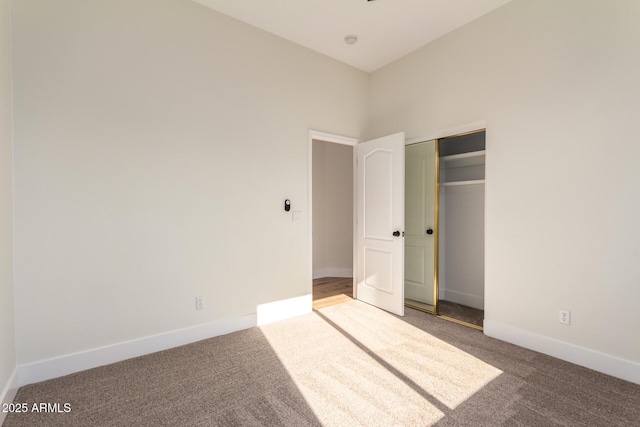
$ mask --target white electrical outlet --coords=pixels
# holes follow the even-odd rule
[[[197,297],[196,298],[196,310],[204,309],[205,307],[205,300],[204,296],[199,296]]]
[[[559,310],[559,322],[563,324],[570,325],[571,323],[571,311],[567,310],[561,310],[563,309]]]

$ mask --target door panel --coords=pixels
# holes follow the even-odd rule
[[[389,294],[393,294],[393,279],[392,275],[393,267],[393,253],[389,251],[369,248],[365,248],[364,257],[364,276],[366,279],[366,285],[379,291]]]
[[[357,298],[363,301],[398,315],[404,315],[404,244],[403,240],[404,220],[404,132],[357,144],[357,243],[356,247],[357,269]],[[397,231],[398,236],[392,235]]]
[[[362,163],[364,178],[364,201],[365,205],[363,218],[364,224],[364,235],[365,239],[375,239],[388,242],[392,241],[392,236],[389,232],[393,226],[392,223],[391,188],[393,168],[393,151],[388,149],[377,149],[365,155],[364,154]]]
[[[425,286],[425,251],[423,247],[407,245],[405,243],[405,298],[433,305],[426,297]]]
[[[435,267],[435,217],[436,140],[406,146],[406,166],[405,175],[406,197],[405,225],[407,232],[405,242],[405,297],[434,306]],[[433,230],[430,235],[427,230]]]

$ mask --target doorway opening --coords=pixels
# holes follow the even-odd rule
[[[315,310],[348,301],[354,298],[353,286],[354,234],[354,148],[357,141],[348,138],[334,137],[328,138],[316,135],[311,137],[310,145],[310,166],[311,242],[311,259],[313,310]]]

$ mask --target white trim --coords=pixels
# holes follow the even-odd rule
[[[355,272],[356,267],[358,263],[357,245],[358,241],[357,230],[357,208],[358,174],[358,164],[357,149],[354,145],[353,164],[352,168],[353,176],[352,178],[353,186],[352,192],[353,196],[352,213],[353,211],[352,228],[352,236],[353,248],[352,275],[353,279],[352,284],[352,295],[353,299],[358,299],[358,295],[357,288],[358,278]]]
[[[510,343],[536,351],[619,378],[635,383],[640,385],[640,363],[624,359],[587,348],[568,343],[495,321],[484,320],[484,334]]]
[[[251,314],[242,317],[220,320],[192,327],[181,329],[84,351],[19,366],[19,382],[21,386],[67,375],[77,372],[156,352],[245,329],[257,326],[257,314]]]
[[[313,150],[313,141],[315,140],[346,145],[354,147],[359,143],[359,139],[319,131],[313,130],[308,130],[308,207],[309,211],[308,215],[309,219],[309,261],[308,259],[309,271],[308,292],[312,295],[314,274],[313,267],[313,198],[313,185],[312,181],[313,167],[313,160],[312,156]],[[356,242],[356,232],[355,228],[356,220],[355,202],[356,188],[356,157],[354,154],[354,165],[353,169],[354,179],[353,183],[354,187],[353,198],[354,207],[353,211],[354,215],[353,221],[354,245],[353,254],[354,252],[354,267],[356,260],[356,252],[355,248]],[[355,289],[355,283],[356,279],[354,275],[354,280],[354,298],[356,298]]]
[[[312,312],[312,294],[311,293],[302,296],[258,305],[257,310],[257,325],[260,326],[267,324],[310,313]]]
[[[353,277],[353,268],[320,268],[313,271],[313,278],[315,279],[329,277],[335,277],[346,278]]]
[[[360,141],[354,138],[338,135],[317,131],[313,130],[309,130],[308,133],[309,137],[309,141],[317,140],[326,142],[335,143],[346,145],[354,146]]]
[[[15,368],[10,376],[8,381],[4,388],[0,397],[0,405],[8,404],[14,401],[14,400],[19,388],[19,379],[18,370],[19,369]],[[0,411],[0,426],[2,425],[6,417],[7,413]]]
[[[486,122],[487,121],[483,120],[478,121],[466,124],[437,131],[432,134],[426,136],[410,138],[405,141],[405,145],[409,145],[441,138],[448,137],[464,133],[486,129]]]

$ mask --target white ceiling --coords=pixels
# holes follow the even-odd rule
[[[192,0],[222,13],[368,72],[372,72],[441,36],[509,2],[510,0],[282,0]],[[357,34],[358,42],[353,45],[347,45],[343,38],[349,34]]]

